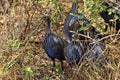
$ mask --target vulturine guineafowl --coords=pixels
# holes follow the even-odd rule
[[[108,29],[109,26],[111,31],[111,27],[115,27],[116,32],[118,32],[119,29],[120,31],[120,19],[118,19],[120,18],[116,19],[115,22],[109,20],[115,19],[114,16],[117,15],[119,17],[120,17],[120,9],[118,7],[120,6],[116,3],[114,3],[110,1],[111,2],[104,1],[106,0],[101,0],[103,6],[104,5],[106,7],[105,10],[104,9],[101,13],[100,11],[100,16],[104,19],[105,23],[109,24],[107,26],[106,24],[105,31],[109,30]],[[116,10],[115,13],[113,11],[110,15],[109,12],[110,8],[111,9],[115,9]],[[112,6],[111,7],[111,5],[112,5]]]
[[[84,13],[78,13],[77,9],[78,11],[78,1],[76,0],[77,1],[73,2],[72,6],[66,19],[64,23],[64,31],[67,37],[70,41],[72,40],[72,36],[73,34],[69,31],[75,31],[76,32],[77,31],[82,34],[85,32],[82,31],[78,31],[81,26],[79,22],[79,21],[83,21],[83,25],[87,24],[88,23],[89,23],[88,19],[82,14]],[[84,38],[85,37],[80,37],[80,40],[83,40]],[[78,38],[78,35],[75,35],[75,38],[77,36]]]
[[[72,40],[73,37],[71,36],[74,34],[69,31],[76,31],[74,32],[78,31],[81,26],[79,23],[79,21],[83,21],[83,25],[85,25],[90,22],[88,20],[83,14],[84,13],[78,13],[77,9],[78,11],[78,1],[76,0],[77,1],[73,2],[72,7],[70,10],[70,11],[65,21],[64,26],[64,31],[70,43],[68,45],[64,50],[65,58],[67,62],[68,62],[71,67],[72,67],[73,64],[78,64],[82,55],[83,55],[84,51],[82,43],[79,43]],[[84,40],[84,37],[83,37],[76,35],[75,34],[74,38],[77,38],[81,40]],[[85,32],[81,31],[78,33],[85,34],[83,33]]]
[[[47,23],[46,27],[45,36],[44,36],[42,44],[43,48],[49,57],[52,59],[53,63],[53,68],[55,65],[55,59],[58,59],[61,63],[62,71],[63,69],[63,60],[65,60],[64,53],[64,48],[68,43],[64,40],[58,36],[51,32],[50,25],[50,16],[44,16],[43,18]]]
[[[80,43],[71,41],[68,46],[64,49],[65,53],[64,51],[66,61],[68,62],[71,67],[76,64],[79,65],[80,58],[81,58],[84,52],[83,49],[83,45]]]

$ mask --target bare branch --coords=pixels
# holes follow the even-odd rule
[[[99,42],[105,39],[115,36],[120,36],[120,34],[112,34],[104,37],[98,40],[96,40],[90,37],[79,33],[74,31],[69,31],[75,34],[79,35],[86,38],[90,39],[95,42]],[[119,29],[119,31],[120,31],[120,30]],[[118,31],[118,33],[119,33],[119,32]]]
[[[41,23],[37,25],[37,27],[26,37],[24,42],[23,45],[25,45],[29,39],[39,28],[42,24],[43,21],[41,21]]]

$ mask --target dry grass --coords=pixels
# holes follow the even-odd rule
[[[95,63],[83,61],[79,67],[75,67],[71,69],[65,61],[64,62],[64,71],[59,73],[51,70],[51,61],[47,56],[41,46],[41,44],[42,38],[45,32],[44,33],[44,28],[39,28],[37,32],[34,35],[35,39],[31,39],[27,41],[27,43],[19,48],[19,45],[15,45],[17,44],[21,41],[23,41],[23,43],[27,35],[29,35],[31,32],[36,26],[36,25],[40,23],[40,18],[42,15],[40,12],[40,10],[44,9],[40,6],[42,5],[37,6],[31,2],[26,0],[22,1],[10,0],[5,0],[5,3],[4,1],[0,1],[3,4],[0,4],[0,54],[0,80],[120,80],[120,42],[118,39],[117,41],[115,37],[110,37],[109,42],[107,42],[105,50],[102,54],[102,57]],[[53,15],[59,15],[57,21],[58,22],[52,23],[52,28],[53,32],[54,32],[63,38],[66,39],[66,38],[63,33],[63,26],[64,20],[68,11],[67,6],[63,8],[67,10],[62,12],[62,13],[66,13],[62,17],[62,19],[58,12]],[[101,67],[99,64],[102,60],[104,64],[105,62],[105,65]],[[58,61],[57,60],[57,65],[60,65]],[[16,43],[12,43],[15,42],[16,40]],[[19,49],[16,48],[18,47]]]

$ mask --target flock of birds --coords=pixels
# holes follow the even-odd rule
[[[42,46],[45,51],[47,54],[51,59],[53,63],[53,67],[55,67],[55,59],[58,59],[61,63],[61,67],[63,71],[63,61],[66,60],[69,64],[71,67],[75,64],[79,65],[80,63],[81,58],[86,54],[87,54],[86,58],[91,59],[89,58],[93,58],[93,61],[94,63],[99,56],[104,50],[103,44],[102,46],[100,43],[95,42],[91,41],[93,42],[88,42],[85,44],[82,42],[81,41],[81,40],[86,40],[86,38],[82,36],[81,36],[78,34],[74,34],[70,31],[74,31],[77,32],[81,34],[85,34],[85,31],[78,31],[78,29],[82,26],[79,23],[79,21],[83,21],[83,26],[87,25],[88,23],[89,25],[89,20],[82,14],[84,13],[79,13],[77,12],[78,6],[78,1],[74,2],[73,3],[69,13],[75,14],[73,15],[69,14],[68,15],[64,23],[64,32],[69,42],[68,42],[55,34],[51,31],[50,27],[51,19],[50,21],[50,16],[44,16],[43,18],[46,22],[47,23],[46,28],[45,34],[43,39]],[[107,11],[108,10],[104,11],[100,13],[101,17],[103,17],[103,18],[107,24],[108,22],[110,26],[112,24],[108,21],[112,18],[107,16],[113,16],[114,14],[109,15]],[[97,38],[95,37],[99,32],[93,27],[92,26],[89,30],[90,32],[89,36],[93,38],[94,39],[100,38],[98,36]],[[119,21],[116,25],[117,28],[115,29],[119,30],[120,28],[120,23]],[[77,16],[73,16],[76,15],[78,15],[82,17],[80,20]],[[80,40],[80,42],[75,41],[72,39],[78,39]],[[104,5],[108,6],[110,5],[106,5],[107,3]],[[83,47],[86,45],[87,45],[87,47]]]

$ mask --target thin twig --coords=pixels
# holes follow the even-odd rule
[[[41,23],[37,25],[37,27],[26,37],[24,42],[23,45],[25,45],[29,39],[39,28],[42,24],[43,21],[41,21]]]
[[[24,44],[19,45],[21,46],[16,50],[15,51],[15,52],[19,50],[18,49],[19,49],[26,44],[31,36],[38,30],[41,25],[42,25],[43,21],[41,21],[42,20],[42,18],[40,19],[41,22],[40,22],[35,28],[25,39],[23,43]]]
[[[95,42],[99,42],[110,37],[116,36],[120,36],[120,34],[112,34],[104,37],[98,40],[96,40],[90,37],[79,33],[74,31],[69,31],[75,34],[79,35],[86,38],[90,39]]]
[[[119,12],[120,12],[120,9],[118,8],[120,5],[116,3],[111,0],[110,1],[111,3],[116,5],[117,7],[112,6],[109,2],[104,0],[104,2],[108,4],[109,6],[113,8]]]
[[[92,40],[96,42],[96,40],[90,37],[79,33],[74,31],[69,31],[73,33],[81,36]]]
[[[106,36],[102,38],[99,40],[98,41],[98,42],[108,38],[111,37],[116,36],[120,36],[120,34],[112,34],[107,36]]]

